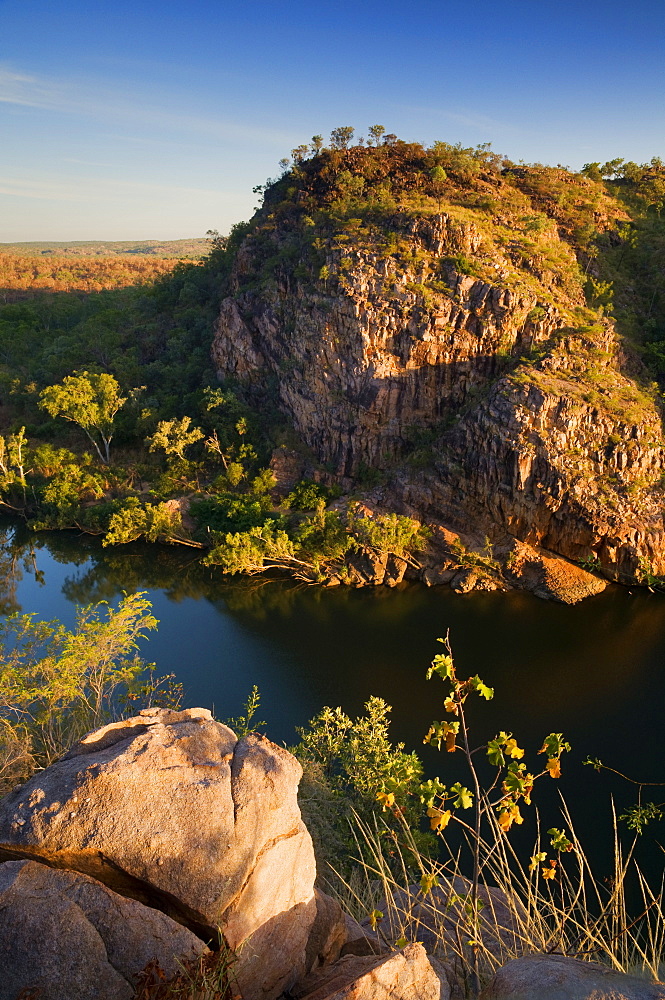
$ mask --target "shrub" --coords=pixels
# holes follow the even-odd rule
[[[104,603],[77,609],[75,628],[70,631],[57,621],[37,621],[34,615],[11,615],[0,623],[0,775],[7,782],[27,773],[34,764],[46,765],[87,732],[116,716],[123,702],[137,700],[150,703],[160,682],[153,679],[147,666],[135,653],[138,641],[158,624],[150,612],[150,604],[141,592],[124,597],[116,610]]]
[[[301,480],[284,499],[283,505],[294,510],[310,511],[315,509],[322,499],[326,504],[336,491],[309,480]]]
[[[353,840],[351,825],[354,813],[368,821],[383,808],[382,802],[388,801],[394,811],[404,809],[410,823],[417,828],[420,809],[415,798],[422,776],[422,765],[416,754],[406,752],[402,743],[392,744],[388,735],[390,707],[381,698],[371,697],[365,706],[365,714],[353,719],[338,708],[325,707],[302,729],[298,729],[301,742],[292,749],[304,768],[299,799],[304,818],[313,838],[318,861],[326,882],[340,885],[335,875],[349,876],[352,868]],[[393,811],[381,814],[395,830]],[[426,850],[432,839],[420,839],[420,848]]]

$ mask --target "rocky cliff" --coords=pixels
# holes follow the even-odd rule
[[[480,156],[474,176],[449,165],[444,190],[432,190],[432,152],[398,143],[389,149],[332,151],[298,164],[271,191],[235,255],[216,327],[212,356],[222,379],[237,379],[257,395],[271,390],[326,474],[347,488],[382,474],[368,499],[379,509],[404,512],[460,536],[452,548],[449,539],[420,563],[420,574],[430,582],[451,577],[454,553],[486,551],[484,581],[542,589],[548,553],[586,567],[569,569],[584,593],[600,589],[586,578],[588,568],[625,583],[646,582],[665,572],[662,477],[665,467],[661,417],[653,391],[645,390],[638,364],[629,360],[607,308],[585,295],[584,286],[598,265],[575,236],[581,226],[613,236],[625,213],[590,181],[562,170],[550,172],[547,189],[539,170],[510,170]]]

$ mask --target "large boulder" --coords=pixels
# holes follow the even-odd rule
[[[178,972],[178,963],[208,951],[201,940],[163,913],[118,895],[97,881],[84,875],[50,868],[33,861],[13,861],[0,866],[0,1000],[16,1000],[22,990],[37,990],[40,1000],[130,1000],[134,995],[137,975],[155,959],[168,977]]]
[[[450,1000],[450,988],[445,974],[427,955],[421,944],[413,943],[396,952],[381,956],[362,957],[347,955],[332,966],[314,973],[294,988],[290,994],[293,1000]]]
[[[560,955],[535,954],[510,961],[497,971],[480,995],[480,1000],[665,1000],[665,983],[659,983],[624,974],[600,963],[584,961]]]
[[[240,740],[205,709],[179,711],[150,709],[131,719],[111,724],[89,734],[62,758],[4,799],[0,805],[0,859],[37,858],[52,866],[84,872],[118,891],[164,911],[205,939],[213,938],[221,931],[229,946],[239,955],[235,974],[245,997],[275,997],[308,970],[308,936],[322,910],[314,894],[315,863],[311,839],[301,819],[296,796],[302,768],[291,754],[255,733]]]

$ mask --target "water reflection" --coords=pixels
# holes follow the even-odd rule
[[[37,566],[34,538],[23,533],[23,537],[19,540],[17,531],[10,525],[0,526],[0,615],[7,615],[22,611],[18,598],[18,588],[26,571],[40,586],[45,584],[44,573]]]
[[[660,595],[614,588],[573,608],[544,602],[522,593],[454,595],[448,591],[408,585],[392,590],[306,587],[287,580],[225,578],[216,568],[202,566],[198,557],[186,549],[135,545],[103,550],[96,538],[67,532],[33,534],[16,525],[0,525],[0,614],[21,610],[21,586],[26,573],[46,588],[47,594],[73,604],[88,604],[137,590],[158,592],[171,617],[190,615],[176,606],[202,601],[256,637],[290,654],[292,671],[302,686],[347,702],[350,710],[358,709],[369,694],[380,693],[405,709],[421,699],[428,706],[435,693],[422,677],[435,649],[435,638],[449,630],[458,664],[463,671],[478,672],[497,689],[496,699],[487,710],[489,720],[501,713],[507,724],[541,730],[566,720],[585,729],[596,720],[602,727],[634,713],[636,704],[651,717],[659,708],[665,633],[665,599]],[[52,583],[41,553],[68,570],[63,581]]]
[[[544,602],[524,594],[472,594],[461,597],[446,591],[409,585],[393,590],[302,587],[287,580],[227,579],[214,568],[204,568],[190,550],[136,545],[104,550],[97,539],[66,533],[32,535],[20,527],[0,526],[0,612],[36,611],[43,617],[73,617],[73,605],[116,600],[123,591],[148,590],[161,628],[142,652],[164,672],[174,671],[185,684],[188,704],[214,705],[221,717],[238,714],[253,682],[259,685],[272,739],[292,744],[295,726],[301,726],[325,704],[340,705],[349,713],[359,712],[369,695],[378,694],[394,706],[394,737],[422,752],[429,772],[451,780],[459,779],[459,763],[422,746],[422,737],[432,718],[441,718],[441,688],[424,679],[425,668],[437,650],[436,637],[449,630],[460,674],[477,672],[497,691],[493,702],[473,705],[474,734],[478,744],[501,729],[514,731],[531,754],[538,750],[545,732],[563,732],[573,745],[573,762],[565,770],[561,790],[583,803],[581,824],[593,832],[601,811],[607,819],[608,789],[618,787],[578,763],[589,754],[644,780],[661,781],[665,741],[662,713],[665,684],[665,597],[613,588],[573,608]],[[630,799],[631,789],[619,789],[618,796]]]

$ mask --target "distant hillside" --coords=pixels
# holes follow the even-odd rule
[[[200,258],[206,256],[210,249],[210,241],[203,237],[168,241],[151,240],[135,241],[91,241],[0,243],[0,253],[8,253],[20,255],[95,256],[111,256],[132,254],[153,256],[164,259]]]

